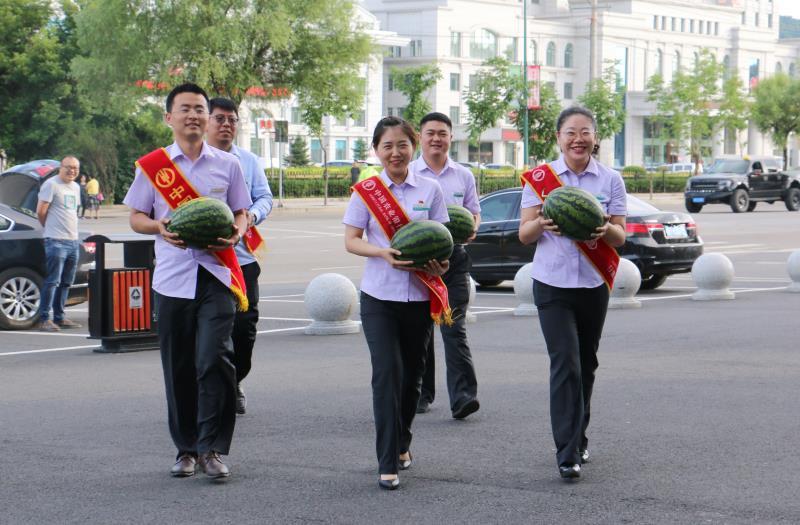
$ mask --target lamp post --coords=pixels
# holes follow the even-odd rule
[[[524,114],[524,135],[523,153],[524,157],[522,166],[527,167],[529,160],[528,154],[529,144],[529,112],[527,100],[528,82],[528,78],[527,69],[528,65],[527,60],[527,49],[528,45],[527,36],[527,24],[528,20],[527,11],[528,0],[523,0],[523,65],[522,76],[526,90]]]

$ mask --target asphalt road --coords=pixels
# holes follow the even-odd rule
[[[248,414],[239,418],[229,461],[233,474],[228,482],[216,485],[201,477],[178,480],[168,476],[174,453],[167,430],[160,362],[156,352],[109,355],[94,353],[83,329],[71,334],[0,333],[0,476],[0,523],[438,523],[800,523],[797,387],[800,376],[799,332],[800,294],[787,294],[786,258],[800,246],[798,216],[774,205],[741,215],[711,205],[695,216],[708,251],[723,251],[735,263],[735,301],[696,302],[688,298],[694,288],[689,276],[674,276],[659,290],[640,294],[641,310],[610,310],[603,339],[589,435],[592,458],[580,483],[564,484],[557,476],[547,402],[547,356],[536,318],[516,318],[510,312],[516,304],[510,285],[479,291],[475,307],[479,320],[468,328],[479,381],[480,411],[461,423],[449,418],[441,343],[437,347],[438,396],[432,411],[414,421],[413,468],[401,475],[402,488],[393,494],[378,490],[371,406],[369,357],[363,335],[307,336],[301,331],[309,322],[302,303],[304,287],[313,276],[333,270],[359,281],[362,262],[344,252],[340,220],[343,202],[324,208],[308,202],[277,210],[264,229],[270,250],[261,281],[261,318],[253,371],[244,384],[249,399]],[[97,232],[127,231],[123,210],[90,223]],[[655,203],[663,209],[681,209],[681,201],[672,195]],[[85,324],[86,304],[69,309],[71,317]]]

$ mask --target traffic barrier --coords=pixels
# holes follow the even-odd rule
[[[356,307],[357,301],[357,290],[353,283],[346,277],[340,274],[332,273],[325,273],[314,278],[306,288],[304,296],[304,304],[307,311],[313,320],[312,324],[305,328],[304,333],[308,335],[334,335],[360,333],[360,324],[350,319]]]
[[[477,316],[471,308],[474,303],[476,296],[476,282],[469,276],[469,283],[470,287],[467,311],[465,315],[467,323],[473,323],[477,321]]]
[[[528,263],[519,269],[514,278],[514,291],[516,296],[520,303],[514,310],[513,314],[516,316],[534,316],[538,315],[538,311],[534,303],[533,290],[532,269],[533,263]]]
[[[641,273],[635,264],[626,258],[621,258],[614,281],[609,300],[608,308],[613,309],[629,309],[641,307],[641,302],[635,297],[641,285]]]
[[[692,295],[692,299],[700,301],[709,300],[731,300],[735,298],[735,294],[729,289],[734,277],[734,267],[729,258],[720,253],[702,254],[693,264],[691,274],[694,282],[698,289]]]
[[[800,250],[795,250],[790,255],[787,262],[787,271],[793,282],[785,289],[789,292],[800,293]]]

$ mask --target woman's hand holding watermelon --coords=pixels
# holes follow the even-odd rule
[[[609,215],[605,215],[605,220],[604,224],[596,228],[595,233],[592,233],[591,236],[594,239],[599,239],[605,236],[608,231],[610,225],[609,221],[610,217]]]
[[[379,250],[379,256],[388,262],[394,269],[406,271],[415,271],[416,269],[412,267],[413,261],[403,261],[399,260],[394,256],[402,254],[400,251],[392,248],[384,248]]]
[[[427,262],[423,268],[420,268],[425,272],[435,276],[440,276],[447,272],[449,268],[450,262],[449,260],[439,261],[432,259]]]
[[[157,222],[159,233],[166,242],[174,246],[182,249],[186,249],[186,243],[180,239],[179,234],[171,232],[167,229],[167,225],[169,224],[170,220],[169,218],[163,218]]]
[[[209,245],[207,248],[210,251],[222,251],[230,247],[234,246],[241,240],[241,236],[239,232],[238,228],[235,224],[231,226],[232,230],[232,233],[230,237],[226,238],[219,237],[216,244]]]
[[[546,219],[543,215],[539,215],[539,222],[543,231],[549,232],[555,235],[561,236],[562,234],[559,229],[559,228],[552,219]]]

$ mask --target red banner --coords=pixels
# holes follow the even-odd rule
[[[411,221],[390,190],[378,176],[372,176],[354,185],[351,189],[361,197],[370,212],[381,227],[386,236],[390,241],[396,232]],[[452,325],[452,313],[449,305],[447,288],[440,276],[435,276],[421,270],[414,273],[429,290],[431,317],[437,325],[445,322],[448,326]]]
[[[615,249],[602,239],[594,239],[587,241],[574,241],[578,248],[588,259],[603,279],[610,291],[612,289],[620,258]],[[558,176],[549,164],[543,164],[521,175],[522,185],[528,184],[543,202],[552,191],[564,185]]]

